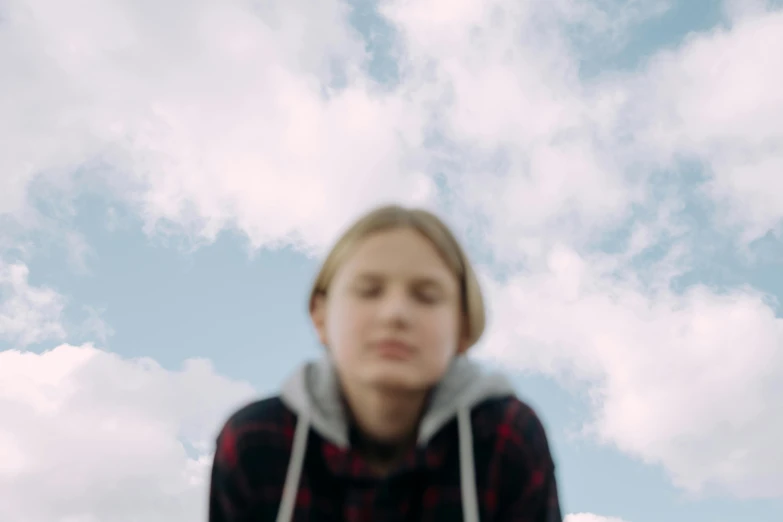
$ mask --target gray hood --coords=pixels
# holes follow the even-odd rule
[[[513,387],[504,376],[486,372],[477,364],[464,356],[459,356],[454,361],[436,389],[419,427],[418,444],[423,447],[452,419],[457,418],[459,430],[461,480],[464,517],[465,522],[479,522],[474,473],[472,433],[470,421],[470,413],[473,407],[487,399],[514,395]],[[305,364],[284,384],[281,397],[284,404],[299,417],[277,522],[287,522],[291,520],[305,453],[307,436],[311,428],[325,439],[342,448],[349,447],[349,428],[346,414],[343,408],[336,372],[330,359],[326,358]]]

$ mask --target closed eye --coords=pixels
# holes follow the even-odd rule
[[[443,300],[443,293],[437,285],[428,284],[414,289],[414,295],[416,299],[425,304],[435,304]]]
[[[380,295],[382,290],[380,286],[360,286],[355,289],[356,294],[363,298],[372,298],[376,297]]]

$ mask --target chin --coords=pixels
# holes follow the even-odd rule
[[[383,388],[398,388],[402,390],[421,390],[429,387],[426,379],[408,365],[384,364],[371,368],[367,368],[365,375],[365,381],[372,386],[377,386]]]

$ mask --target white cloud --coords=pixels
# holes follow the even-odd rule
[[[429,200],[433,188],[428,177],[419,172],[415,152],[423,140],[423,119],[399,97],[385,92],[359,71],[366,58],[361,41],[347,24],[347,7],[337,1],[257,3],[241,0],[167,3],[166,9],[155,3],[82,1],[66,6],[50,0],[13,1],[5,6],[0,64],[9,80],[0,85],[0,99],[5,100],[0,121],[0,137],[6,145],[0,161],[9,188],[0,202],[0,212],[22,215],[32,179],[71,189],[68,172],[80,167],[79,179],[99,179],[138,207],[150,227],[171,222],[199,236],[211,238],[222,229],[235,227],[248,235],[256,246],[285,240],[312,245],[322,244],[350,215],[378,200],[397,199],[421,202]]]
[[[707,34],[693,35],[678,49],[657,54],[642,73],[625,79],[626,98],[623,113],[632,115],[624,123],[626,131],[636,134],[637,152],[644,154],[650,161],[666,168],[677,169],[676,162],[682,159],[701,162],[705,167],[708,180],[704,190],[721,207],[720,224],[741,225],[744,239],[751,240],[779,228],[783,217],[783,119],[783,92],[776,86],[783,82],[783,73],[774,65],[783,51],[783,10],[767,11],[753,9],[734,18],[729,28],[717,28]]]
[[[565,516],[564,522],[626,522],[620,518],[612,517],[607,517],[593,514],[589,513],[577,513],[575,514],[570,514]]]
[[[64,306],[64,298],[53,290],[43,287],[31,286],[28,281],[29,271],[26,265],[18,263],[10,264],[4,263],[0,258],[0,339],[21,347],[52,339],[60,339],[66,336],[61,317]]]
[[[634,6],[622,8],[610,2],[564,2],[560,9],[539,9],[539,2],[462,1],[458,10],[440,1],[384,1],[385,10],[404,38],[410,85],[437,115],[438,128],[451,145],[442,166],[471,219],[486,221],[485,232],[497,254],[511,259],[543,253],[561,240],[579,246],[626,220],[632,204],[640,204],[655,212],[661,196],[661,183],[674,194],[692,165],[680,164],[685,159],[704,167],[703,196],[719,204],[716,226],[739,225],[739,238],[745,243],[779,227],[783,216],[783,125],[783,98],[774,79],[776,58],[783,53],[783,11],[743,10],[724,28],[689,36],[681,46],[659,53],[632,72],[600,74],[587,80],[580,76],[580,52],[567,29],[580,22],[600,28],[605,20],[639,19]]]
[[[363,72],[368,59],[359,37],[347,22],[347,7],[336,0],[314,3],[303,0],[260,5],[244,0],[203,0],[161,7],[122,0],[107,3],[83,0],[67,9],[50,0],[12,1],[6,9],[0,64],[10,79],[0,87],[3,101],[0,135],[8,146],[0,158],[6,189],[0,211],[22,216],[31,180],[46,179],[73,188],[61,175],[79,167],[81,179],[98,177],[139,208],[150,227],[172,223],[208,240],[224,228],[238,228],[257,246],[289,241],[306,247],[322,245],[348,217],[382,199],[432,202],[432,170],[443,171],[465,207],[457,213],[487,220],[486,233],[500,256],[540,254],[559,240],[580,244],[626,217],[632,203],[647,202],[646,177],[657,167],[675,168],[674,159],[691,157],[707,166],[707,194],[723,206],[720,218],[742,225],[746,241],[778,226],[783,215],[780,186],[783,98],[770,76],[783,46],[783,13],[735,2],[731,27],[692,37],[679,48],[658,54],[644,69],[623,75],[603,75],[587,81],[580,76],[580,50],[568,36],[573,28],[621,40],[634,23],[667,10],[668,3],[563,0],[556,3],[464,0],[459,2],[384,0],[382,10],[400,36],[401,84],[395,89],[377,85]],[[444,151],[424,138],[435,133],[451,144],[442,162]]]
[[[247,384],[235,382],[215,374],[208,361],[188,360],[179,371],[167,371],[150,359],[127,360],[88,345],[82,346],[62,345],[43,354],[8,351],[0,352],[0,454],[0,519],[33,522],[62,522],[74,520],[113,522],[205,520],[210,456],[201,451],[210,451],[219,425],[233,409],[253,396],[253,389]]]
[[[525,371],[539,371],[588,387],[593,415],[587,433],[649,463],[663,465],[676,485],[693,492],[708,490],[729,491],[741,497],[773,497],[783,495],[783,454],[778,441],[783,439],[783,420],[778,413],[783,394],[783,319],[777,317],[764,296],[749,287],[719,294],[698,285],[679,295],[665,288],[653,289],[637,280],[610,276],[605,269],[614,265],[598,259],[586,259],[565,248],[552,252],[546,272],[512,278],[507,285],[491,287],[494,324],[479,354]]]
[[[432,107],[440,132],[450,145],[444,167],[451,186],[474,220],[477,215],[488,222],[484,232],[498,255],[513,258],[521,254],[540,253],[547,241],[565,238],[575,242],[622,215],[638,195],[623,174],[619,160],[601,140],[605,101],[590,99],[579,77],[577,56],[564,32],[563,13],[539,2],[528,2],[463,0],[457,4],[435,0],[417,2],[399,1],[384,2],[384,12],[401,32],[407,54],[410,84]],[[616,20],[619,9],[604,13],[594,3],[560,3],[568,13],[566,20],[576,22],[583,7]],[[605,110],[614,115],[612,104]],[[585,13],[587,24],[593,17]]]
[[[368,60],[359,37],[347,22],[347,8],[339,2],[287,2],[260,7],[245,0],[204,0],[163,8],[121,0],[108,3],[85,0],[67,10],[48,0],[10,3],[3,35],[10,43],[0,51],[0,63],[12,79],[0,88],[7,104],[0,127],[9,151],[1,156],[9,187],[0,210],[21,215],[31,179],[63,180],[58,174],[92,163],[80,176],[98,177],[141,211],[150,229],[172,223],[198,236],[212,238],[223,228],[238,228],[257,246],[291,241],[305,248],[322,246],[350,216],[382,199],[431,202],[434,189],[429,173],[442,170],[463,204],[458,214],[487,221],[485,233],[501,257],[543,253],[559,240],[582,244],[625,218],[632,203],[647,202],[646,176],[668,159],[691,156],[708,166],[707,194],[724,205],[724,218],[745,226],[745,240],[757,237],[780,223],[782,190],[773,190],[781,167],[779,115],[783,105],[765,64],[781,53],[780,14],[741,9],[731,29],[695,37],[680,48],[661,54],[640,72],[585,81],[579,74],[579,49],[566,37],[570,28],[584,28],[593,38],[606,32],[621,40],[633,23],[666,10],[668,2],[561,1],[556,3],[464,0],[460,2],[385,0],[382,9],[400,35],[401,83],[397,90],[377,85],[362,72]],[[435,131],[451,144],[443,161],[443,150],[424,141]]]

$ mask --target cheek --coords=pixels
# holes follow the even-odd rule
[[[456,353],[458,344],[459,322],[452,314],[446,313],[440,313],[430,318],[422,324],[422,332],[426,345],[430,346],[433,357],[449,359]]]
[[[367,317],[368,315],[367,311],[360,307],[353,305],[349,302],[342,302],[331,308],[327,316],[326,326],[327,332],[327,338],[332,349],[339,352],[351,351],[360,343],[369,322]]]

